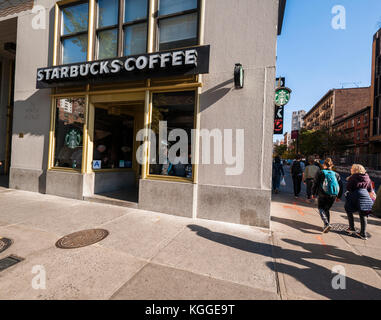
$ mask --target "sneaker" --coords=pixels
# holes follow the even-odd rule
[[[329,224],[327,225],[323,228],[323,233],[328,233],[332,228],[333,227]]]
[[[357,236],[363,240],[368,240],[367,236],[365,235],[361,235],[361,233],[356,232],[356,236]]]
[[[348,228],[347,230],[346,228],[346,232],[348,235],[352,235],[356,233],[356,231],[351,229],[352,228]]]

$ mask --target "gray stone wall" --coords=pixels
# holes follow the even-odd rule
[[[40,67],[51,65],[52,58],[53,34],[52,29],[54,25],[54,1],[38,0],[34,4],[44,6],[46,10],[46,28],[35,30],[32,26],[32,21],[35,16],[31,11],[24,11],[17,18],[17,45],[15,79],[13,127],[10,187],[37,192],[46,192],[46,174],[48,155],[51,103],[49,90],[36,90],[36,70]]]

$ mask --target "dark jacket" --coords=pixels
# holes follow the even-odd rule
[[[349,179],[347,185],[347,192],[346,197],[345,210],[350,213],[359,212],[368,213],[372,210],[373,202],[369,195],[369,192],[373,191],[372,184],[368,174],[353,174]]]
[[[283,164],[282,166],[281,162],[275,161],[273,163],[273,176],[282,176],[286,175],[284,173]]]
[[[313,195],[323,198],[332,198],[332,196],[326,194],[323,189],[322,186],[325,179],[324,171],[320,171],[316,176],[314,180],[312,191]],[[342,181],[339,174],[335,173],[339,186],[340,189],[337,198],[341,199],[343,192],[343,186]]]

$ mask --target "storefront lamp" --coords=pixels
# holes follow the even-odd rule
[[[244,71],[243,67],[240,63],[236,63],[238,64],[235,64],[234,74],[234,78],[235,88],[238,89],[242,89],[244,86]]]

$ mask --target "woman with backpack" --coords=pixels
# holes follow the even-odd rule
[[[318,207],[320,215],[324,224],[323,229],[323,233],[327,233],[331,230],[330,219],[330,210],[336,200],[341,198],[343,191],[343,185],[341,180],[340,175],[333,171],[332,172],[333,164],[332,159],[328,158],[323,162],[323,168],[316,176],[314,182],[312,191],[314,195],[318,197]]]
[[[362,165],[354,164],[351,169],[351,176],[347,178],[347,188],[345,208],[348,217],[349,227],[346,232],[350,235],[354,234],[364,240],[367,240],[366,232],[367,222],[367,216],[371,213],[373,205],[373,201],[370,195],[373,191],[372,183],[365,169]],[[357,233],[354,224],[354,220],[353,213],[358,212],[360,217],[361,229],[360,233]]]

